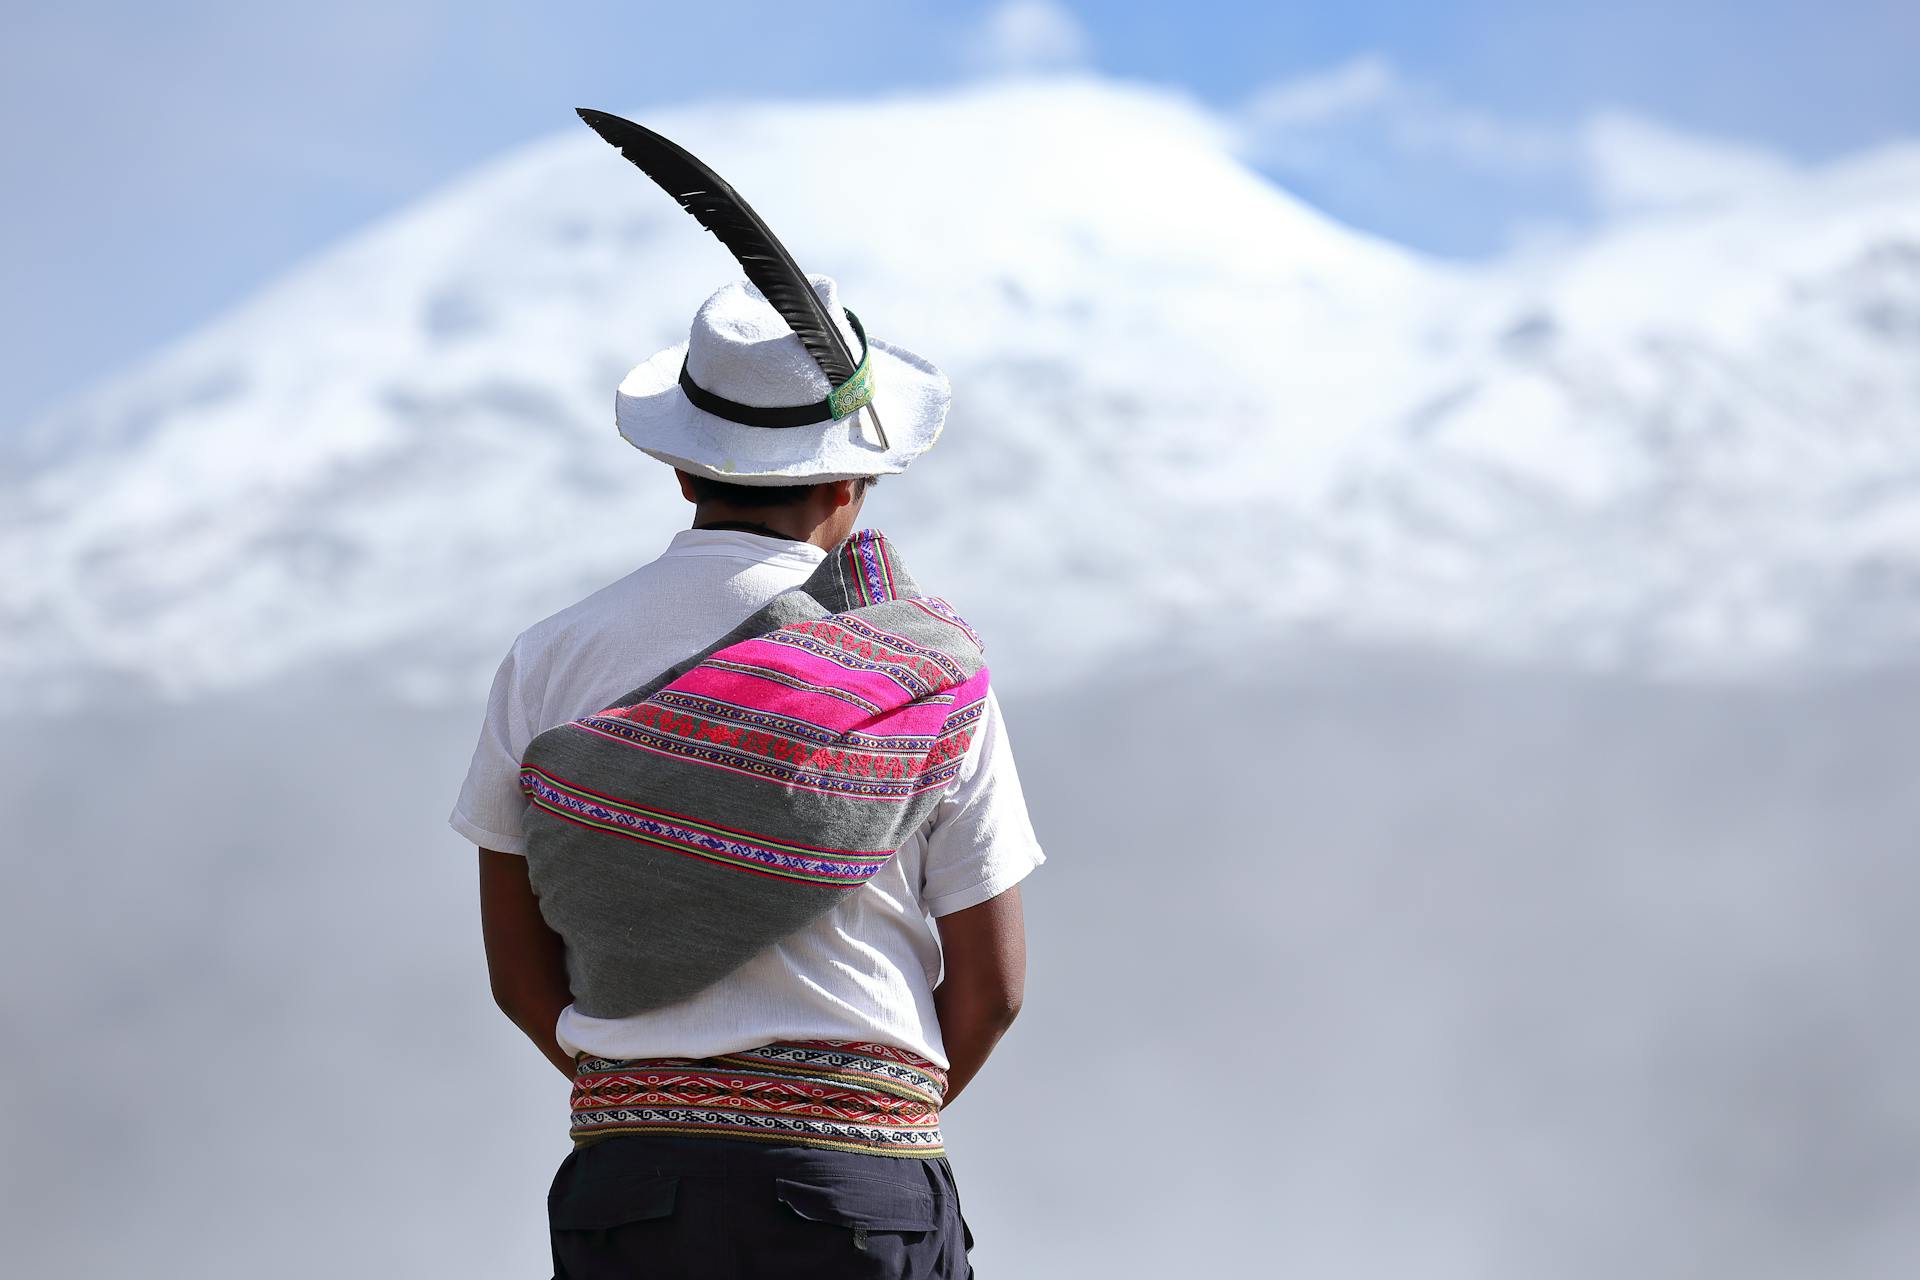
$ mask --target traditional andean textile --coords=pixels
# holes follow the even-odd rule
[[[947,1084],[945,1073],[924,1058],[895,1046],[849,1041],[790,1041],[708,1058],[606,1059],[583,1054],[577,1061],[572,1096],[572,1134],[576,1147],[621,1134],[669,1134],[732,1137],[893,1156],[929,1158],[944,1154],[938,1114]]]
[[[883,535],[862,530],[827,557],[802,587],[776,597],[718,643],[602,710],[536,736],[523,758],[529,876],[545,919],[564,939],[575,1007],[594,1018],[622,1018],[686,998],[725,976],[768,945],[816,918],[873,876],[923,822],[957,774],[985,705],[988,681],[977,636],[944,602],[918,593]]]

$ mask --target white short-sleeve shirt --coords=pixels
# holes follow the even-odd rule
[[[705,1057],[783,1040],[840,1039],[886,1043],[911,1050],[943,1067],[949,1066],[931,999],[941,971],[940,943],[931,920],[1002,894],[1045,860],[1029,819],[998,703],[990,691],[985,714],[959,774],[923,826],[879,873],[820,918],[760,953],[731,975],[687,1000],[632,1017],[599,1020],[565,1008],[556,1027],[562,1049],[608,1057]],[[712,643],[776,595],[803,583],[826,554],[813,545],[731,530],[684,530],[657,560],[521,633],[499,667],[474,757],[449,823],[482,848],[523,855],[525,800],[519,785],[520,759],[536,734],[599,709]]]

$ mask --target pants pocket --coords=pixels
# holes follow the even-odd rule
[[[872,1177],[825,1169],[773,1179],[774,1196],[789,1221],[782,1261],[792,1258],[793,1268],[784,1274],[795,1277],[889,1278],[933,1274],[928,1262],[939,1252],[937,1205],[922,1173],[910,1161],[901,1160],[900,1179]]]
[[[606,1280],[654,1272],[635,1269],[660,1262],[674,1250],[669,1239],[678,1199],[679,1179],[671,1175],[644,1175],[580,1182],[566,1186],[549,1197],[548,1214],[556,1280]]]

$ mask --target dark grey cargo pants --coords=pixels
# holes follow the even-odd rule
[[[612,1137],[567,1154],[553,1181],[548,1200],[555,1280],[809,1280],[969,1280],[973,1273],[966,1254],[973,1244],[947,1159],[900,1158],[731,1139],[648,1135]]]

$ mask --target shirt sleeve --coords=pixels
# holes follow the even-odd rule
[[[526,704],[520,643],[517,639],[497,670],[489,696],[486,716],[467,774],[448,824],[479,847],[525,856],[524,818],[526,801],[519,784],[521,760],[535,732]]]
[[[940,917],[989,900],[1012,887],[1046,860],[1030,820],[997,698],[990,688],[979,730],[953,787],[943,797],[929,821],[921,887],[922,902],[929,915]]]

